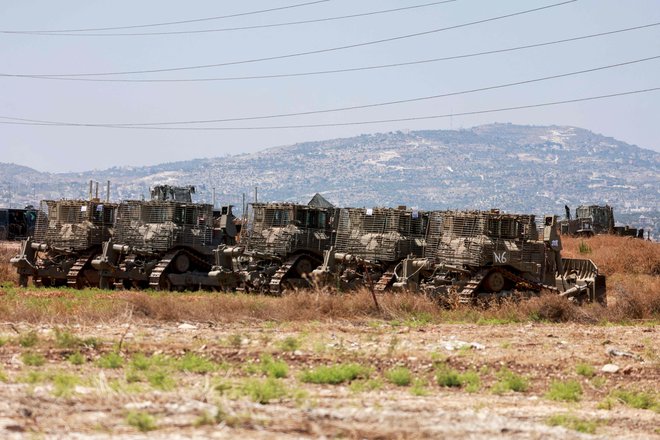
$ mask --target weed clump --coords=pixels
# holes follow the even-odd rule
[[[398,386],[409,386],[412,381],[412,376],[409,369],[404,367],[396,367],[386,372],[386,377],[388,381]]]
[[[576,402],[580,401],[583,392],[580,383],[574,380],[569,380],[564,382],[560,381],[553,381],[548,392],[544,395],[550,400],[563,401],[572,401]]]
[[[369,377],[370,371],[368,368],[358,364],[341,364],[329,366],[322,366],[303,372],[300,378],[301,382],[320,384],[332,384],[334,385],[352,381],[359,378],[366,379]]]
[[[147,413],[143,412],[137,412],[133,411],[128,413],[126,420],[129,425],[134,427],[138,429],[139,431],[144,432],[155,430],[157,427],[154,417]]]
[[[498,381],[493,385],[492,390],[494,393],[499,394],[510,391],[517,392],[526,392],[529,386],[528,379],[513,372],[506,368],[503,368],[497,373]]]
[[[30,366],[41,366],[45,363],[45,359],[43,355],[29,351],[22,354],[22,360],[25,365]]]
[[[582,433],[593,434],[595,433],[597,426],[597,422],[578,418],[574,416],[563,414],[558,414],[552,416],[547,419],[547,424],[551,426],[562,426]]]
[[[242,394],[248,397],[253,401],[262,404],[266,404],[273,400],[280,399],[286,396],[287,392],[286,388],[282,382],[273,378],[268,378],[264,380],[251,379],[244,382],[241,389]]]
[[[116,352],[110,352],[105,355],[101,356],[97,361],[97,365],[102,368],[111,369],[117,369],[122,368],[124,363],[124,359]]]

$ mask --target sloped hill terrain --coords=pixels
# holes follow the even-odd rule
[[[212,187],[216,188],[218,203],[240,205],[242,192],[251,199],[256,185],[260,200],[295,201],[305,202],[316,192],[320,192],[330,201],[342,206],[408,205],[424,209],[466,208],[483,209],[498,208],[508,211],[563,214],[565,203],[573,208],[580,204],[613,204],[618,221],[639,226],[658,226],[660,215],[660,153],[644,149],[579,128],[554,126],[521,126],[509,124],[493,124],[462,130],[439,130],[381,133],[272,148],[256,153],[170,163],[146,167],[126,167],[80,173],[49,174],[5,164],[0,167],[0,203],[7,204],[7,188],[12,188],[12,203],[17,204],[48,197],[80,197],[86,195],[88,179],[100,181],[111,180],[115,189],[112,197],[135,198],[148,194],[148,186],[160,183],[197,184],[199,200],[211,201]]]

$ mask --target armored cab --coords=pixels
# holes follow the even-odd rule
[[[122,202],[118,209],[114,237],[103,245],[103,253],[92,263],[100,272],[100,286],[107,289],[113,285],[126,288],[150,288],[168,290],[175,288],[179,290],[203,287],[218,287],[216,281],[207,277],[213,262],[213,252],[221,240],[233,239],[233,232],[231,228],[215,231],[212,205],[191,202],[195,187],[176,187],[161,185],[154,188],[151,192],[152,199],[148,201],[132,200]],[[234,219],[230,207],[225,207],[225,223]]]
[[[252,216],[247,233],[242,242],[245,247],[241,270],[241,275],[247,290],[253,289],[277,294],[287,287],[308,286],[306,276],[322,262],[324,250],[328,248],[333,237],[336,220],[335,208],[329,206],[305,205],[289,203],[253,203],[252,208]]]
[[[77,288],[89,286],[98,286],[99,280],[98,274],[91,265],[91,261],[101,250],[102,243],[112,237],[117,205],[94,199],[90,200],[47,200],[42,202],[37,217],[34,235],[21,243],[20,254],[10,260],[16,266],[19,274],[19,285],[26,286],[30,275],[35,285],[66,285]]]
[[[402,206],[397,208],[340,208],[336,237],[333,247],[326,253],[323,266],[314,274],[321,279],[333,273],[337,276],[341,287],[349,288],[364,284],[374,284],[375,290],[385,290],[393,281],[397,264],[407,257],[422,257],[426,244],[426,232],[428,224],[428,214]]]
[[[7,240],[11,241],[18,240],[24,240],[30,237],[34,236],[34,230],[38,211],[30,205],[24,209],[17,209],[13,208],[7,209],[0,209],[0,240]]]

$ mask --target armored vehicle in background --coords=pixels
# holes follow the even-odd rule
[[[405,257],[423,257],[426,244],[426,236],[429,214],[401,206],[397,208],[340,208],[336,237],[333,246],[324,256],[324,265],[314,273],[320,279],[335,274],[340,288],[351,288],[366,284],[373,284],[376,291],[382,291],[391,285],[395,277],[395,268]]]
[[[32,277],[35,286],[58,286],[67,285],[74,288],[93,287],[98,286],[99,280],[98,274],[91,265],[91,261],[101,250],[101,244],[112,236],[117,205],[94,198],[90,200],[50,200],[42,201],[37,216],[34,236],[22,241],[20,253],[9,261],[17,268],[20,286],[27,286],[28,278]]]
[[[0,208],[0,240],[25,240],[27,237],[34,236],[34,229],[36,224],[37,214],[38,211],[30,205],[24,209],[7,208]]]
[[[599,234],[612,234],[622,236],[630,236],[640,238],[644,238],[644,229],[638,229],[625,226],[615,226],[615,222],[613,208],[608,205],[603,206],[595,205],[581,205],[575,211],[575,218],[571,217],[570,207],[565,206],[566,214],[566,218],[560,222],[560,226],[561,234],[564,235],[588,237]]]
[[[114,285],[123,288],[152,288],[160,290],[210,288],[220,288],[217,279],[207,276],[214,262],[214,250],[218,245],[232,243],[235,235],[231,206],[222,208],[220,218],[214,220],[212,204],[192,203],[193,186],[181,187],[160,185],[153,188],[150,201],[131,200],[122,202],[118,208],[114,236],[103,244],[103,251],[91,264],[99,271],[101,288],[109,288]]]
[[[376,248],[381,255],[391,254],[390,270],[382,275],[376,284],[380,291],[390,286],[400,289],[418,290],[443,300],[455,299],[458,303],[471,303],[481,298],[508,296],[516,293],[537,294],[548,290],[578,300],[605,301],[605,280],[591,260],[561,259],[561,244],[556,217],[546,215],[540,235],[534,215],[504,214],[492,209],[491,211],[435,211],[423,214],[418,219],[420,229],[412,228],[407,234],[391,235],[397,239],[381,241]],[[372,260],[331,250],[327,252],[323,267],[314,272],[318,279],[328,279],[332,274],[340,280],[347,280],[347,262],[361,262],[365,266],[372,264]],[[370,237],[362,231],[354,233],[353,243],[370,243]],[[339,241],[343,231],[341,220],[336,245],[339,249],[348,247]],[[347,232],[359,230],[354,224]],[[396,249],[404,249],[410,253],[397,252]],[[348,274],[360,273],[354,269]]]
[[[283,289],[308,286],[307,276],[323,261],[323,253],[329,246],[333,238],[336,219],[335,208],[327,206],[294,204],[290,203],[252,203],[252,215],[247,233],[241,238],[241,248],[238,252],[234,249],[226,249],[224,253],[241,256],[234,259],[234,269],[240,272],[243,284],[246,289],[279,294]],[[229,270],[229,259],[225,264],[214,268],[213,274],[219,274],[222,268]]]

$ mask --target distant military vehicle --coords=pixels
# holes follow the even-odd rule
[[[597,205],[581,205],[575,211],[575,218],[571,217],[570,207],[565,206],[566,214],[566,218],[560,222],[560,230],[562,235],[580,236],[587,237],[599,234],[611,234],[623,236],[628,236],[644,238],[644,229],[631,228],[627,226],[615,226],[615,222],[613,208],[608,205],[603,206]]]
[[[555,216],[546,216],[540,237],[534,215],[504,214],[492,209],[492,211],[434,211],[420,217],[427,218],[421,236],[410,235],[403,241],[420,246],[405,256],[400,254],[391,274],[384,274],[375,284],[379,286],[419,290],[435,297],[446,299],[454,295],[460,303],[470,303],[482,297],[505,296],[518,292],[535,294],[544,291],[552,291],[577,300],[605,301],[605,279],[590,260],[561,259],[561,244]],[[326,255],[325,264],[314,273],[317,278],[326,279],[332,274],[345,279],[347,269],[352,277],[365,275],[346,265],[346,261],[362,262],[365,266],[371,264],[370,260],[350,255],[329,251]],[[403,237],[397,239],[382,243],[392,252]],[[343,233],[341,221],[337,233],[338,240]],[[365,234],[364,243],[370,243]]]
[[[97,197],[89,200],[48,200],[41,202],[40,209],[37,214],[34,236],[22,241],[19,254],[10,260],[19,273],[19,286],[26,286],[30,276],[36,286],[57,286],[66,285],[77,288],[98,286],[98,273],[91,267],[91,261],[101,250],[101,244],[111,236],[117,205],[101,201]]]
[[[323,261],[323,253],[329,246],[334,236],[334,226],[336,222],[335,208],[316,202],[314,198],[311,204],[304,205],[291,203],[252,203],[252,216],[247,233],[241,240],[241,249],[232,248],[225,250],[229,254],[241,256],[233,260],[235,270],[239,271],[245,289],[278,294],[286,288],[309,286],[307,276]],[[218,275],[229,270],[229,258],[222,264],[217,265],[211,273]]]
[[[0,208],[0,240],[24,240],[29,236],[33,236],[37,217],[37,210],[30,206],[24,209],[8,208]]]
[[[223,207],[218,218],[214,220],[212,204],[192,203],[193,186],[181,187],[158,185],[152,189],[150,201],[136,200],[123,201],[118,207],[113,237],[103,243],[103,252],[91,262],[99,272],[101,289],[116,286],[124,288],[153,288],[159,290],[211,288],[220,288],[218,279],[207,276],[214,262],[214,252],[219,244],[232,244],[236,233],[231,206]]]
[[[335,273],[339,275],[338,282],[340,288],[351,288],[366,284],[373,284],[376,291],[383,291],[394,282],[396,266],[405,258],[409,256],[422,257],[426,244],[426,236],[429,214],[401,206],[397,208],[340,208],[336,237],[332,247],[324,256],[324,266],[315,274],[320,277],[324,274]]]

